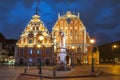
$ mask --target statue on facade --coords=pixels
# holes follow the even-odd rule
[[[65,35],[62,29],[61,28],[59,33],[60,41],[60,45],[59,43],[60,47],[65,48]]]

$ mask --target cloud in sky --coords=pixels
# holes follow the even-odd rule
[[[56,19],[57,21],[58,13],[63,14],[64,14],[68,11],[70,11],[75,14],[80,13],[80,18],[83,22],[87,30],[91,37],[95,37],[97,40],[97,44],[101,44],[108,43],[114,41],[120,40],[120,21],[120,11],[119,13],[120,7],[120,0],[2,0],[0,3],[0,32],[4,34],[6,38],[18,38],[19,36],[22,32],[31,18],[35,13],[35,9],[36,5],[37,5],[39,9],[39,13],[38,14],[42,17],[40,17],[41,19],[44,23],[47,28],[51,31],[53,26],[54,26]]]

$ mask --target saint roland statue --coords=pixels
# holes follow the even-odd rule
[[[59,33],[60,41],[60,47],[66,48],[65,47],[65,35],[62,29],[61,28]]]
[[[59,36],[59,44],[60,48],[59,51],[60,49],[58,56],[58,63],[62,63],[66,64],[66,55],[65,42],[65,35],[62,29],[60,29]]]

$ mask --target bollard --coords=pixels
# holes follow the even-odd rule
[[[24,71],[25,75],[27,73],[27,69],[25,67]]]
[[[56,72],[57,71],[53,70],[53,76],[56,76]]]

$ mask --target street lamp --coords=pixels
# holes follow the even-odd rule
[[[94,70],[94,64],[93,53],[93,49],[95,41],[94,39],[91,39],[90,42],[92,46],[92,62],[91,71],[93,74]]]
[[[112,51],[113,57],[113,66],[115,62],[114,59],[115,55],[114,57],[114,51],[113,53],[114,49],[116,49],[118,47],[115,43],[112,47]]]
[[[38,66],[39,69],[39,74],[42,74],[42,57],[40,52],[40,56],[39,65],[38,63],[39,67]],[[42,42],[44,38],[43,36],[39,36],[39,40],[41,41],[41,45],[39,44],[36,46],[39,48],[39,50],[42,44]]]
[[[75,46],[72,46],[72,51],[71,55],[71,59],[72,57],[73,59],[72,58],[71,60],[71,64],[73,68],[74,62],[74,53]]]

